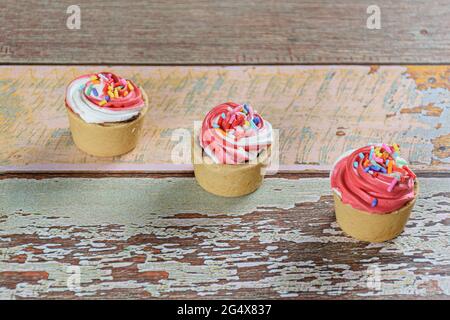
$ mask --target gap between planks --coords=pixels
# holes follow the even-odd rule
[[[0,173],[0,180],[13,179],[36,179],[71,178],[107,178],[111,177],[118,178],[150,178],[154,179],[175,178],[181,178],[194,177],[194,171],[174,172],[153,172],[131,171],[120,172],[82,171],[77,172],[14,172]],[[275,174],[266,175],[265,179],[279,178],[290,179],[317,178],[329,178],[330,172],[326,170],[321,171],[282,172],[279,172]],[[418,178],[450,178],[450,171],[430,171],[420,170],[415,172]]]

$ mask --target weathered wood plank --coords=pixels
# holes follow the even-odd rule
[[[125,178],[88,179],[84,178],[57,178],[44,180],[12,179],[0,180],[0,298],[201,298],[210,296],[224,298],[393,298],[450,298],[450,267],[449,218],[450,198],[448,178],[420,178],[421,193],[405,232],[398,238],[383,244],[364,244],[346,237],[335,223],[328,178],[279,179],[270,177],[257,192],[241,199],[225,199],[210,195],[200,189],[193,178],[159,178],[155,179]],[[81,285],[68,288],[67,282],[72,283],[79,266]],[[195,193],[195,198],[185,196]]]
[[[420,0],[378,1],[325,0],[321,1],[267,0],[252,2],[235,0],[193,1],[185,2],[173,0],[167,1],[111,1],[107,3],[82,0],[75,2],[81,7],[81,30],[69,30],[65,24],[69,15],[65,12],[74,1],[3,0],[0,12],[0,62],[16,63],[139,64],[262,64],[311,63],[450,63],[448,53],[450,49],[450,0],[424,1]],[[366,25],[368,16],[367,7],[374,4],[379,5],[381,12],[381,30],[369,30]]]
[[[172,169],[172,151],[179,142],[179,137],[171,138],[178,128],[192,129],[194,121],[201,121],[204,114],[213,106],[221,102],[231,100],[250,103],[268,119],[279,132],[280,162],[284,171],[303,170],[326,170],[343,151],[375,141],[395,141],[401,145],[404,153],[416,170],[449,170],[450,161],[450,66],[319,66],[197,67],[116,67],[110,69],[132,79],[144,87],[151,100],[151,107],[139,145],[134,151],[121,157],[100,159],[85,155],[74,146],[68,128],[68,122],[63,102],[66,84],[77,75],[110,68],[104,67],[85,67],[1,66],[0,73],[0,170],[87,171],[161,171]],[[189,155],[185,164],[176,170],[191,170]]]

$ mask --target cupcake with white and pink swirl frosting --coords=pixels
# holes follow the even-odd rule
[[[199,148],[196,159],[194,156],[194,169],[197,180],[203,188],[212,193],[223,196],[239,196],[253,192],[261,185],[263,178],[262,168],[267,165],[267,161],[273,141],[273,130],[271,124],[255,111],[250,105],[228,102],[219,105],[210,110],[204,118],[198,138],[194,145],[198,144]]]
[[[69,117],[70,127],[74,143],[83,151],[94,156],[116,156],[129,152],[136,146],[139,133],[142,127],[144,116],[147,109],[147,98],[144,91],[132,81],[121,77],[111,72],[102,72],[83,75],[71,81],[66,90],[65,104]]]

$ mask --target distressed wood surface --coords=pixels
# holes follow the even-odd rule
[[[420,178],[421,193],[405,231],[400,237],[382,244],[368,244],[355,241],[344,235],[336,225],[328,178],[305,178],[300,175],[292,175],[287,178],[269,177],[257,192],[239,199],[224,199],[205,193],[191,177],[107,178],[0,179],[0,298],[208,298],[310,298],[331,299],[372,298],[376,299],[397,298],[450,298],[450,222],[449,218],[450,198],[448,177]],[[73,286],[73,276],[80,270],[80,286]]]
[[[174,136],[180,129],[192,130],[195,121],[200,121],[209,109],[219,103],[231,100],[250,103],[279,130],[280,168],[285,171],[306,170],[327,170],[342,152],[371,142],[394,141],[402,145],[402,152],[416,170],[448,171],[450,163],[450,66],[272,66],[211,67],[146,67],[30,66],[0,66],[0,171],[59,171],[64,170],[87,171],[157,171],[173,169],[190,170],[190,155],[177,166],[173,166],[172,152],[180,142],[180,137]],[[114,71],[142,85],[150,98],[150,106],[143,133],[137,148],[127,155],[113,158],[97,158],[86,155],[77,149],[71,139],[64,103],[65,86],[77,75],[106,69]],[[186,143],[190,146],[190,139],[184,139]]]
[[[421,0],[378,1],[325,0],[321,1],[269,0],[255,1],[222,0],[206,1],[136,1],[130,2],[118,1],[98,2],[86,0],[77,1],[3,0],[1,4],[0,17],[0,62],[12,63],[109,64],[260,64],[313,63],[450,63],[448,53],[450,49],[450,0],[425,1]],[[81,9],[81,30],[69,30],[66,25],[68,6],[78,4]],[[367,29],[367,7],[374,4],[379,5],[381,12],[381,30],[371,30]]]

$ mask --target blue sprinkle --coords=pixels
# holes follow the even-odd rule
[[[247,114],[249,110],[248,111],[248,106],[249,105],[245,104],[244,103],[243,108],[246,112]]]
[[[370,169],[370,167],[367,167],[363,170],[367,173]]]
[[[92,92],[94,95],[95,96],[97,97],[98,95],[98,93],[95,87],[94,89],[93,87]]]
[[[358,167],[358,163],[356,160],[353,164],[353,165],[356,169]]]
[[[372,146],[369,156],[369,159],[372,159],[373,157],[374,150]]]
[[[224,120],[226,117],[225,113],[222,113],[221,116]]]
[[[260,121],[261,120],[257,117],[256,117],[252,119],[254,120],[252,121],[256,124],[254,125],[258,125]]]
[[[212,128],[220,128],[219,125],[214,123],[212,126],[214,127]]]
[[[364,157],[363,153],[359,153],[359,157],[362,159],[364,159]]]
[[[380,167],[379,166],[375,166],[374,165],[370,166],[370,169],[376,171],[380,171]]]
[[[381,169],[382,173],[387,173],[387,170],[383,167],[379,168]]]
[[[378,200],[375,198],[374,198],[371,204],[371,207],[376,207],[378,203]]]
[[[110,97],[107,95],[105,95],[104,99],[109,102],[110,101]]]

